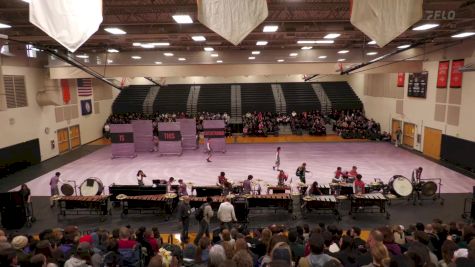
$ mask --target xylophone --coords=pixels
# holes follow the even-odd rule
[[[334,214],[339,222],[341,220],[341,216],[338,209],[339,207],[339,201],[335,196],[331,195],[312,195],[310,196],[306,196],[301,199],[302,204],[301,207],[303,216],[309,213],[313,210],[315,210],[317,214]]]
[[[256,195],[244,195],[248,200],[248,207],[251,209],[256,209],[260,208],[265,209],[274,208],[275,210],[280,209],[288,210],[289,214],[293,212],[292,199],[291,194],[284,193],[282,194],[278,194]]]
[[[350,199],[350,210],[349,214],[355,218],[354,213],[379,213],[386,214],[386,218],[388,219],[390,218],[390,214],[387,208],[388,200],[382,193],[368,193],[370,194],[352,195]]]
[[[282,186],[276,185],[278,186],[268,186],[267,189],[267,194],[273,193],[274,194],[282,194],[286,192],[291,190],[291,187],[286,185]]]
[[[105,220],[105,215],[111,215],[111,210],[109,202],[109,195],[97,195],[93,196],[63,196],[58,199],[59,207],[58,220],[60,220],[68,215],[101,215],[101,220]]]
[[[176,194],[172,193],[167,194],[153,195],[127,196],[122,196],[120,199],[122,203],[122,210],[121,217],[124,217],[132,212],[136,214],[167,214],[166,220],[169,219],[178,202],[178,198]]]

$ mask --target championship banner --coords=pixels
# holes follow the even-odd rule
[[[134,136],[135,151],[138,152],[148,152],[153,151],[154,147],[153,138],[153,128],[152,121],[150,120],[132,120],[131,123],[133,128]]]
[[[133,128],[131,124],[111,124],[110,127],[111,143],[112,141],[111,148],[112,158],[125,157],[136,157],[135,149]]]
[[[182,155],[182,146],[180,128],[180,123],[176,122],[162,122],[158,123],[159,139],[159,151],[160,155]]]
[[[212,150],[216,152],[226,152],[225,129],[225,124],[224,120],[204,120],[203,122],[204,136],[206,138],[210,138],[210,145]]]
[[[180,129],[182,140],[182,148],[185,149],[196,149],[198,146],[197,142],[196,123],[195,119],[177,119],[177,122],[180,123]]]
[[[411,97],[415,97],[426,98],[427,88],[428,72],[423,72],[419,73],[413,73],[409,75],[408,86],[408,96]]]
[[[404,87],[405,77],[405,73],[398,73],[397,82],[397,87]]]
[[[461,60],[454,60],[453,59],[451,68],[450,87],[453,88],[461,88],[462,86],[462,82],[463,74],[460,70],[464,65],[464,61],[463,59]]]
[[[448,77],[449,67],[450,62],[448,61],[443,61],[439,62],[438,72],[437,83],[437,88],[447,88]]]

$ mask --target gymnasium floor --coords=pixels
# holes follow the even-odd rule
[[[469,193],[475,185],[475,180],[415,154],[387,143],[373,142],[350,142],[344,143],[327,142],[317,143],[228,144],[226,154],[216,153],[209,164],[205,161],[206,155],[202,149],[184,151],[182,156],[160,156],[156,153],[139,153],[137,157],[133,159],[125,158],[111,159],[110,146],[105,146],[63,166],[50,171],[28,182],[34,196],[49,196],[49,179],[57,171],[61,171],[63,180],[74,180],[78,186],[88,177],[98,177],[106,187],[112,183],[121,184],[136,184],[136,173],[140,169],[147,173],[146,184],[151,184],[153,179],[166,179],[171,176],[199,185],[211,185],[215,184],[220,171],[226,172],[226,176],[235,182],[245,179],[249,173],[254,175],[255,179],[261,178],[264,183],[275,184],[277,173],[271,169],[274,162],[276,146],[282,146],[281,161],[281,168],[285,170],[290,177],[294,177],[295,169],[303,162],[307,162],[307,169],[311,171],[307,176],[307,183],[317,180],[321,184],[329,183],[337,166],[341,166],[345,169],[349,169],[354,165],[358,166],[358,171],[363,175],[365,182],[371,182],[375,178],[380,178],[386,182],[396,173],[410,178],[412,171],[415,167],[420,166],[424,167],[423,178],[442,178],[442,193]],[[298,184],[294,178],[294,185]]]

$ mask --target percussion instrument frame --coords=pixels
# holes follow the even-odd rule
[[[98,196],[76,196],[62,197],[58,200],[59,212],[57,216],[58,221],[60,221],[68,216],[98,215],[100,216],[100,221],[102,222],[106,220],[107,215],[112,215],[110,202],[109,200],[110,196],[106,195],[102,195]],[[85,199],[94,197],[99,198],[96,200],[90,200],[86,201]]]
[[[264,210],[273,209],[275,214],[276,212],[281,209],[288,211],[289,215],[293,213],[293,202],[291,194],[270,194],[266,195],[251,195],[248,199],[248,206],[250,210]]]
[[[475,218],[470,217],[472,216],[471,208],[472,210],[472,204],[474,201],[474,199],[472,198],[465,198],[464,201],[463,213],[462,213],[461,217],[467,221],[467,223],[473,223],[475,219]]]
[[[349,215],[354,219],[356,219],[355,214],[360,213],[380,213],[386,215],[386,219],[390,219],[390,214],[388,208],[388,200],[383,194],[379,193],[383,198],[370,197],[371,194],[364,194],[361,196],[351,195],[350,200],[350,208]]]
[[[140,196],[135,196],[132,198],[126,198],[121,200],[122,211],[121,214],[121,218],[125,218],[128,214],[141,214],[166,215],[165,219],[167,222],[170,218],[178,203],[178,197],[172,198],[165,198],[164,195],[144,195]],[[164,199],[152,199],[155,197],[159,197]]]
[[[410,196],[408,200],[413,200],[413,205],[415,206],[418,201],[420,206],[421,204],[422,206],[423,201],[431,201],[436,202],[434,201],[440,200],[440,205],[444,205],[445,200],[441,195],[442,179],[440,178],[426,178],[422,179],[421,177],[420,182],[429,181],[435,182],[438,186],[437,191],[433,196],[427,197],[422,195],[422,189],[418,189],[420,188],[414,184],[413,186],[414,188],[412,195]]]
[[[324,197],[322,198],[328,197],[328,200],[318,199],[306,200],[302,194],[300,198],[301,208],[301,213],[304,220],[310,212],[315,211],[314,213],[323,215],[327,214],[331,214],[335,216],[337,221],[341,221],[342,217],[339,211],[340,201],[332,195],[318,195],[314,197]],[[333,197],[334,201],[330,198]]]

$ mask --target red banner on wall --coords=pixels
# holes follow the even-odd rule
[[[453,59],[451,68],[450,87],[453,88],[461,88],[462,84],[462,80],[463,74],[460,70],[464,65],[464,61],[463,59],[461,60],[454,60]]]
[[[69,83],[67,79],[61,79],[60,81],[61,85],[63,98],[64,104],[68,104],[71,98],[70,93]]]
[[[447,86],[448,79],[449,67],[450,62],[448,61],[443,61],[439,62],[437,81],[437,88],[446,88]]]
[[[405,73],[398,73],[397,82],[397,87],[404,87],[405,77]]]

